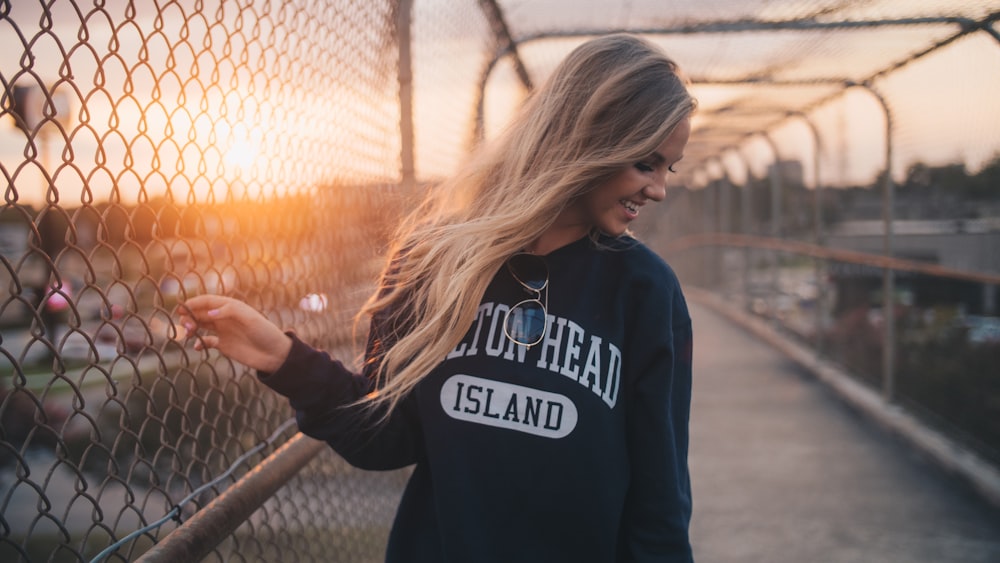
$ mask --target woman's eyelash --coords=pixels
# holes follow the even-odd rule
[[[645,173],[651,172],[655,171],[655,167],[651,165],[644,163],[640,162],[635,164],[635,168]],[[667,167],[667,170],[671,173],[677,173],[676,169],[672,165]]]

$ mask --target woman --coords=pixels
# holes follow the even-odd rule
[[[197,348],[210,347],[258,371],[262,382],[289,398],[303,433],[326,441],[351,464],[373,470],[416,465],[399,507],[387,549],[387,561],[486,562],[692,561],[687,529],[691,510],[687,455],[691,375],[691,323],[679,284],[667,264],[626,233],[644,205],[665,199],[666,177],[683,155],[695,104],[673,62],[649,42],[621,33],[588,41],[571,53],[497,141],[479,153],[466,168],[436,191],[398,233],[379,290],[361,311],[371,321],[365,366],[359,375],[277,327],[244,303],[215,295],[187,300],[183,325],[199,332]]]

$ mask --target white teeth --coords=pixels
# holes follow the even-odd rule
[[[632,202],[625,200],[621,200],[622,205],[630,212],[634,214],[638,213],[639,207],[638,205]]]

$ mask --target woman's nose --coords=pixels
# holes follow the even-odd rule
[[[646,185],[646,187],[642,190],[645,197],[653,201],[659,202],[664,200],[666,195],[666,177],[660,177]]]

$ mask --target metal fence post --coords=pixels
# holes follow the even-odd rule
[[[895,312],[895,271],[887,266],[883,271],[882,289],[883,313],[882,379],[883,383],[883,397],[888,402],[894,401],[896,392],[895,371],[895,363],[897,350]],[[883,191],[882,216],[884,228],[883,239],[883,255],[888,259],[893,258],[894,210],[894,184],[892,176],[893,140],[892,132],[893,128],[891,110],[886,100],[870,82],[859,84],[850,84],[865,88],[877,101],[883,110],[885,117],[885,166],[883,174]]]
[[[406,193],[415,186],[414,134],[413,115],[413,91],[411,45],[412,0],[398,0],[396,7],[397,11],[395,20],[399,55],[398,72],[400,115],[401,167],[401,183]]]

